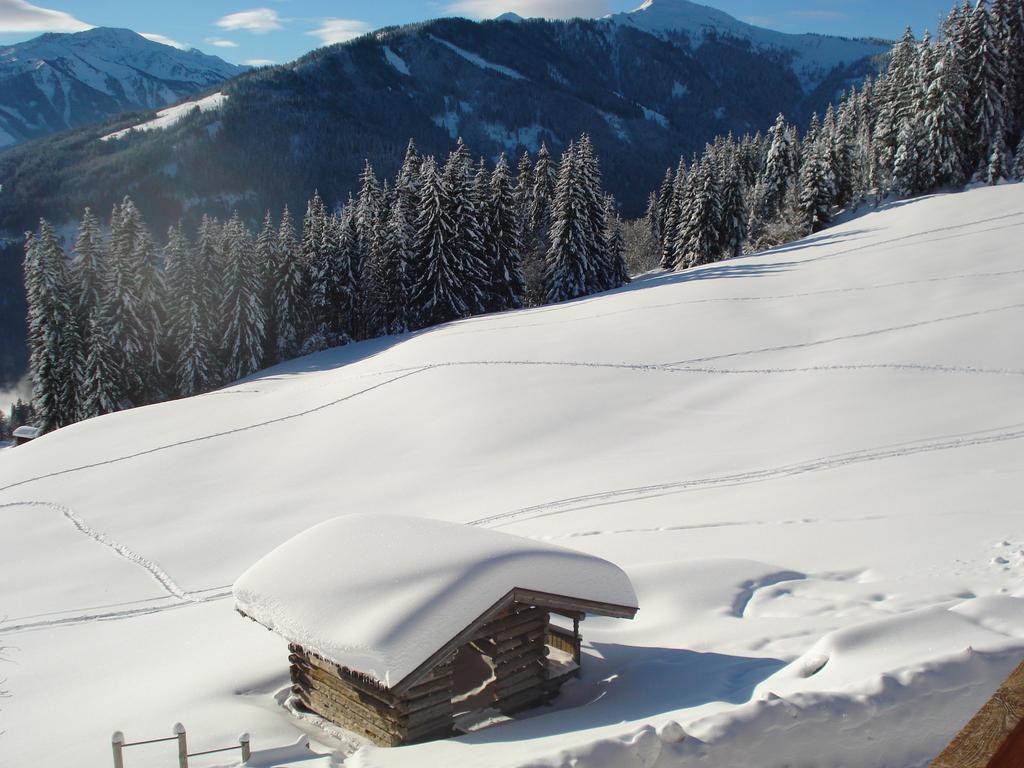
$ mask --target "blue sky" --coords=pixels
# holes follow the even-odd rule
[[[0,0],[0,45],[28,39],[44,31],[75,31],[94,26],[117,26],[130,28],[166,43],[201,49],[236,63],[283,63],[324,44],[341,41],[373,29],[448,15],[488,18],[512,9],[525,16],[598,16],[635,7],[639,0],[174,0]],[[907,23],[919,34],[924,28],[936,29],[938,18],[950,8],[950,0],[713,0],[705,2],[748,22],[788,32],[811,32],[857,36],[898,37]]]

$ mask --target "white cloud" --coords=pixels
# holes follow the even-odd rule
[[[214,46],[224,48],[237,48],[238,44],[235,42],[227,39],[219,38],[206,38],[206,42]]]
[[[602,16],[611,12],[609,0],[456,0],[445,7],[448,12],[462,14],[475,18],[492,18],[506,12],[511,11],[526,18],[537,17],[552,19],[564,19],[576,17],[591,18]]]
[[[272,65],[276,63],[275,61],[267,59],[253,58],[255,59],[248,59],[243,63],[250,66],[263,66]]]
[[[158,33],[154,33],[140,32],[139,34],[146,39],[181,50],[187,50],[191,47],[186,44],[181,43]]]
[[[245,30],[259,34],[263,34],[284,28],[280,18],[275,10],[264,8],[257,8],[226,15],[217,21],[215,25],[228,30]]]
[[[370,25],[363,21],[338,18],[326,18],[321,20],[321,26],[307,33],[311,36],[319,37],[324,46],[347,41],[370,31]]]
[[[67,13],[32,5],[24,0],[0,0],[0,32],[76,32],[92,29],[93,25],[88,24]]]

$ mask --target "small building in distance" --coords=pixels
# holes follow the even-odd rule
[[[21,445],[37,438],[40,434],[40,428],[33,426],[23,425],[16,428],[12,435],[15,446]]]
[[[233,589],[237,610],[288,640],[293,705],[382,746],[395,746],[446,737],[454,732],[457,720],[470,720],[495,711],[507,714],[548,702],[566,680],[578,673],[581,657],[580,623],[587,614],[632,619],[639,605],[627,574],[611,563],[584,553],[488,529],[421,518],[376,514],[356,514],[328,520],[290,539],[255,564],[238,579]]]

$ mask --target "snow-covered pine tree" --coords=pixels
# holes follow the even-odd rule
[[[408,330],[408,270],[414,234],[409,222],[409,217],[404,209],[405,199],[399,194],[395,199],[381,236],[374,245],[368,267],[368,275],[365,283],[367,291],[367,318],[369,333],[375,335],[390,335],[402,333]]]
[[[815,143],[806,150],[800,177],[799,209],[808,231],[817,232],[831,220],[831,210],[835,197],[834,184],[826,157],[820,144]]]
[[[163,362],[160,350],[162,339],[162,277],[157,264],[156,247],[134,203],[126,197],[112,215],[110,240],[109,301],[107,314],[110,322],[113,354],[111,368],[121,376],[118,387],[129,405],[138,405],[159,397]]]
[[[86,321],[86,332],[88,340],[88,347],[83,369],[83,376],[80,384],[79,405],[79,419],[87,419],[116,411],[121,408],[121,394],[119,388],[120,377],[113,367],[113,345],[108,325],[104,318],[104,302],[92,308]]]
[[[501,311],[523,307],[525,285],[522,268],[522,218],[518,209],[511,173],[503,153],[489,177],[488,188],[489,193],[487,239],[485,243],[490,274],[487,311]]]
[[[738,157],[734,157],[725,172],[721,192],[722,205],[721,216],[721,247],[728,256],[735,257],[741,255],[746,236],[746,229],[748,217],[741,166]]]
[[[901,125],[893,171],[893,188],[899,195],[908,196],[919,194],[930,186],[929,170],[930,164],[928,155],[927,136],[921,123],[916,116],[907,120]]]
[[[672,167],[668,167],[661,184],[656,194],[656,214],[654,223],[657,228],[659,247],[664,251],[667,227],[673,200],[675,178]]]
[[[277,352],[278,324],[275,292],[277,288],[276,280],[281,268],[282,255],[278,240],[278,232],[268,209],[265,213],[263,224],[256,241],[256,266],[259,272],[260,290],[260,300],[263,314],[265,318],[265,330],[263,342],[263,366],[269,366],[278,361]]]
[[[713,158],[706,154],[691,173],[694,177],[685,211],[685,219],[681,226],[677,250],[681,257],[676,268],[691,267],[713,262],[718,259],[722,212],[719,185],[716,177]]]
[[[995,185],[1011,176],[1013,161],[1006,146],[1002,112],[997,117],[985,179],[987,184]]]
[[[643,218],[643,225],[649,238],[652,243],[660,243],[661,239],[661,231],[659,215],[659,198],[657,192],[653,191],[649,193],[649,195]]]
[[[1013,170],[1015,179],[1019,181],[1024,181],[1024,138],[1023,136],[1017,146],[1017,147],[1014,157],[1014,165]]]
[[[420,200],[417,227],[414,268],[416,272],[411,275],[411,306],[414,327],[420,328],[469,315],[471,311],[463,292],[463,268],[458,240],[458,232],[452,214],[454,206],[449,199],[450,186],[444,182],[432,158],[427,158],[422,165],[420,179]]]
[[[966,143],[967,129],[963,106],[966,99],[966,84],[954,45],[949,40],[939,44],[939,49],[934,59],[934,66],[927,83],[924,105],[924,125],[926,140],[926,150],[931,160],[934,173],[933,186],[960,185],[965,182],[967,175],[964,147]]]
[[[761,221],[766,222],[771,220],[779,211],[787,189],[791,186],[796,168],[796,151],[792,143],[792,137],[784,117],[780,112],[769,134],[769,147],[766,157],[764,171],[759,182],[760,191],[759,196],[755,201],[755,216]]]
[[[1007,91],[1005,98],[1006,116],[1006,127],[1010,140],[1019,142],[1024,136],[1024,0],[994,0],[993,9],[1002,23],[1003,31],[1001,45],[1006,63],[1007,73],[1006,81]]]
[[[346,265],[342,265],[341,221],[336,215],[327,215],[319,227],[321,242],[313,251],[313,258],[309,263],[310,285],[310,308],[313,324],[313,331],[326,341],[331,340],[347,326],[345,291]]]
[[[672,191],[666,212],[662,218],[661,257],[659,266],[663,269],[674,269],[678,267],[681,256],[677,249],[680,238],[680,228],[685,225],[684,212],[688,191],[690,176],[687,172],[684,159],[681,157],[674,177]]]
[[[80,223],[74,247],[74,258],[71,264],[70,278],[77,298],[76,312],[83,329],[94,309],[102,303],[106,295],[108,282],[103,241],[99,221],[89,208],[86,208]]]
[[[976,159],[979,181],[987,178],[991,155],[1006,138],[996,133],[1005,127],[1003,93],[1007,72],[1007,66],[1000,43],[1000,34],[995,25],[993,16],[984,0],[979,0],[967,21],[966,74],[968,85],[968,115],[970,135],[976,147]]]
[[[631,282],[625,260],[625,242],[623,230],[623,223],[619,215],[614,197],[608,193],[605,197],[605,207],[604,214],[605,228],[604,237],[607,245],[610,270],[607,281],[607,288],[612,289],[620,287]]]
[[[69,275],[64,251],[52,226],[42,219],[38,236],[26,235],[25,277],[28,308],[29,371],[33,384],[33,401],[39,420],[38,426],[45,432],[62,427],[75,421],[79,412],[77,372],[81,370],[82,345],[70,292]]]
[[[274,282],[274,315],[276,326],[275,353],[279,360],[289,359],[295,356],[308,335],[309,323],[308,317],[309,307],[308,275],[300,243],[297,238],[294,223],[287,205],[283,210],[278,231],[278,246],[280,258]]]
[[[222,315],[225,321],[222,342],[222,358],[224,362],[225,380],[232,381],[245,377],[258,370],[262,359],[262,349],[265,321],[260,300],[260,287],[259,270],[254,257],[254,246],[251,236],[236,213],[224,228],[224,252],[227,256],[227,269],[225,283],[225,292],[222,302]]]
[[[378,179],[370,162],[366,160],[360,178],[360,187],[356,202],[355,215],[355,223],[358,236],[358,242],[361,253],[367,257],[377,234],[378,224],[385,214],[384,208],[385,202],[385,189]]]
[[[587,292],[587,276],[589,272],[588,213],[583,193],[576,144],[570,144],[563,154],[560,162],[551,212],[550,245],[547,255],[547,303],[555,303],[584,296]]]
[[[536,233],[544,229],[548,224],[550,209],[554,199],[557,173],[546,144],[542,142],[537,154],[533,170],[532,181],[533,185],[527,215],[530,231]]]
[[[207,310],[206,275],[202,270],[197,249],[193,247],[181,227],[171,227],[168,233],[168,242],[165,252],[165,275],[168,293],[171,298],[168,308],[167,327],[168,346],[175,393],[181,396],[192,396],[206,391],[219,383],[216,346]]]
[[[605,197],[601,185],[601,178],[599,164],[589,135],[582,134],[577,144],[579,175],[586,213],[587,243],[589,253],[587,261],[588,267],[586,289],[587,294],[608,290],[613,285],[616,268],[611,259],[606,238]]]
[[[459,304],[466,306],[465,316],[479,313],[484,310],[484,299],[490,276],[482,258],[476,198],[473,192],[472,175],[473,166],[469,150],[460,138],[457,142],[456,149],[450,154],[440,175],[441,184],[445,189],[443,200],[448,207],[448,218],[452,223],[454,235],[454,280],[450,289],[460,297]]]

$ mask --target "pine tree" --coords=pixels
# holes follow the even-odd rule
[[[75,243],[74,251],[75,257],[71,265],[71,281],[77,297],[76,312],[83,325],[92,313],[104,300],[107,290],[107,274],[103,242],[99,221],[89,208],[86,208],[81,221]]]
[[[612,287],[616,268],[612,261],[606,238],[605,197],[601,187],[601,179],[599,166],[590,137],[584,133],[577,144],[579,176],[584,203],[587,248],[588,252],[586,282],[586,293],[589,294],[606,290]]]
[[[684,161],[681,157],[674,177],[672,192],[666,211],[662,219],[662,248],[660,264],[661,269],[673,269],[679,266],[681,255],[677,250],[677,245],[680,240],[680,227],[684,225],[684,210],[690,176],[687,173]]]
[[[155,245],[130,198],[125,198],[121,205],[116,206],[111,218],[109,292],[106,316],[110,324],[112,352],[111,369],[120,377],[116,386],[128,405],[139,405],[154,397],[162,363],[159,342],[162,338],[160,315],[160,276],[157,270]]]
[[[448,216],[453,228],[454,281],[450,288],[459,298],[459,304],[466,307],[465,313],[456,317],[472,315],[484,311],[484,299],[490,276],[482,257],[481,244],[481,234],[477,227],[478,221],[477,202],[471,182],[472,162],[468,149],[459,138],[456,148],[450,155],[442,171],[440,180],[445,192],[443,200],[448,207]]]
[[[810,147],[801,170],[800,181],[799,209],[808,231],[817,232],[831,220],[831,210],[835,195],[834,186],[828,166],[820,145],[815,145]]]
[[[423,327],[470,315],[472,308],[466,300],[464,288],[464,268],[459,247],[458,230],[453,217],[455,206],[450,199],[451,185],[443,180],[434,163],[429,160],[423,163],[420,181],[420,200],[415,253],[415,272],[412,276],[412,305],[415,327]],[[446,166],[446,174],[453,172]]]
[[[76,374],[81,368],[80,358],[82,347],[70,294],[69,277],[64,251],[51,225],[42,219],[38,237],[26,236],[25,276],[28,305],[28,335],[30,351],[29,371],[33,384],[33,403],[38,415],[39,427],[45,432],[70,424],[76,419],[79,410]]]
[[[730,256],[735,257],[741,255],[744,242],[746,238],[747,214],[747,208],[744,193],[742,173],[738,158],[732,162],[725,175],[722,187],[721,240],[722,249]]]
[[[980,149],[977,159],[979,163],[979,175],[983,178],[987,176],[987,168],[992,154],[1006,138],[999,134],[1005,126],[1003,92],[1007,72],[1006,63],[1000,44],[1000,35],[995,26],[993,17],[984,0],[979,0],[967,23],[967,34],[966,65],[969,97],[968,112],[970,134]]]
[[[180,227],[170,227],[165,262],[166,281],[169,294],[173,299],[168,309],[167,330],[171,351],[171,363],[175,392],[183,397],[203,393],[219,383],[216,367],[217,356],[210,316],[207,311],[206,276],[202,271],[197,252]]]
[[[964,153],[967,131],[963,107],[966,95],[966,83],[952,43],[942,43],[929,79],[924,104],[924,122],[926,138],[926,150],[932,161],[934,173],[933,182],[935,186],[964,184],[967,174]]]
[[[79,419],[87,419],[116,411],[121,408],[121,396],[119,388],[120,377],[112,364],[114,358],[112,341],[107,324],[104,319],[104,308],[102,304],[91,309],[86,324],[88,343],[88,349],[84,364],[84,372],[80,386]]]
[[[764,222],[772,219],[779,211],[787,189],[791,186],[796,167],[796,153],[792,143],[792,137],[783,115],[779,114],[771,131],[769,148],[766,158],[764,171],[759,182],[760,191],[759,198],[755,201],[757,218]]]
[[[265,323],[260,300],[260,289],[259,270],[254,257],[254,245],[250,235],[236,213],[224,228],[224,252],[227,258],[226,289],[221,306],[222,315],[225,321],[222,343],[222,358],[224,362],[224,379],[230,381],[246,377],[259,369],[262,358],[262,348]]]
[[[547,303],[555,303],[584,296],[587,292],[587,277],[590,272],[588,235],[589,221],[578,160],[578,153],[575,145],[569,144],[560,161],[551,214],[550,245],[547,255]]]
[[[274,314],[276,335],[275,344],[276,358],[284,360],[295,356],[308,334],[308,315],[309,307],[307,271],[300,244],[296,236],[293,220],[287,205],[283,210],[278,231],[278,247],[280,258],[274,281]]]
[[[608,289],[618,288],[630,282],[630,278],[625,261],[625,243],[623,231],[623,224],[618,214],[614,198],[610,195],[606,195],[604,218],[606,226],[604,235],[607,245],[611,270],[607,281]]]
[[[537,158],[534,165],[532,178],[533,186],[527,214],[530,231],[534,233],[539,232],[547,226],[551,206],[554,199],[557,174],[545,143],[542,142],[537,154]]]
[[[997,118],[985,179],[987,184],[994,185],[1010,177],[1012,170],[1012,160],[1005,144],[1002,113]]]
[[[1014,177],[1019,181],[1024,180],[1024,138],[1023,136],[1017,147],[1014,158]]]
[[[500,311],[522,307],[525,294],[525,284],[522,269],[522,245],[521,232],[522,220],[517,210],[516,199],[510,171],[504,155],[501,155],[489,179],[488,191],[490,198],[487,208],[489,217],[486,245],[487,255],[486,260],[490,268],[489,286],[487,307],[489,311]]]
[[[408,330],[408,272],[414,233],[404,208],[405,202],[401,196],[397,196],[380,237],[376,241],[370,258],[367,284],[368,292],[368,320],[371,333],[379,335],[390,335],[402,333]]]
[[[713,162],[710,157],[705,156],[695,170],[691,170],[691,174],[695,176],[684,215],[684,223],[680,228],[677,250],[681,255],[677,267],[691,267],[713,262],[718,258],[722,210],[719,187],[714,171]]]

